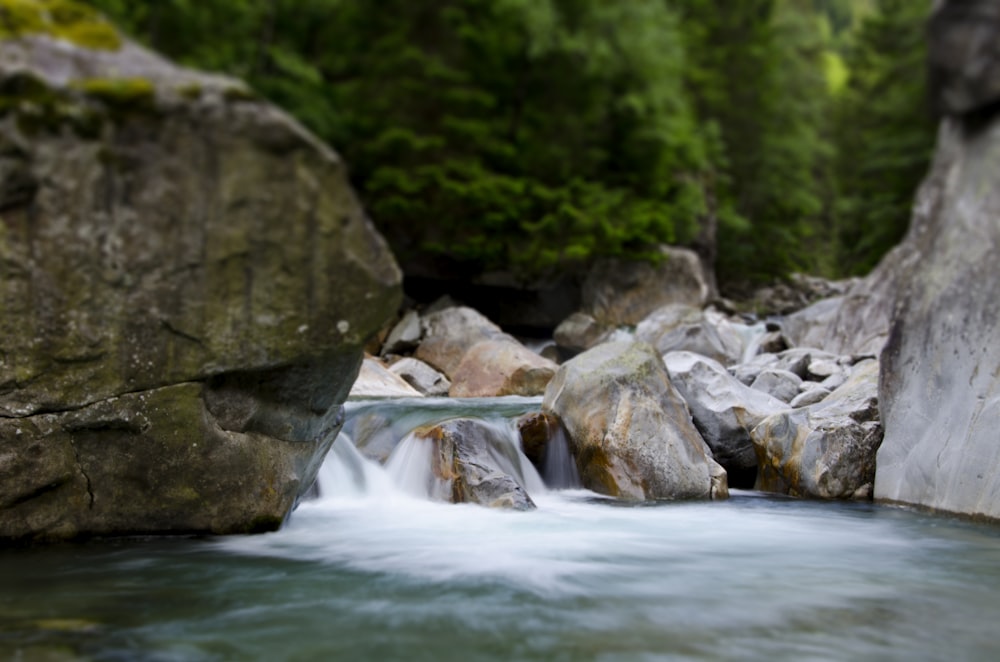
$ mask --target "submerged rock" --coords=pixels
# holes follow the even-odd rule
[[[444,487],[444,493],[455,503],[474,503],[493,508],[524,510],[534,509],[535,505],[522,484],[513,476],[510,467],[520,468],[520,459],[513,445],[493,427],[481,420],[460,418],[446,421],[436,426],[415,431],[417,438],[434,443],[432,470]]]
[[[358,205],[339,157],[277,108],[255,99],[240,80],[185,70],[126,40],[100,51],[36,35],[0,40],[0,84],[7,91],[0,131],[5,176],[0,198],[0,470],[0,539],[60,539],[80,536],[172,532],[240,532],[277,527],[311,481],[340,424],[339,411],[361,363],[361,347],[398,306],[400,274],[386,246]]]
[[[765,419],[750,432],[758,456],[758,472],[757,489],[799,496],[829,499],[867,499],[871,497],[875,471],[875,455],[882,440],[882,430],[878,410],[878,362],[869,359],[857,365],[846,383],[817,404],[773,415]]]
[[[687,405],[672,384],[659,354],[646,343],[611,342],[597,346],[562,365],[544,393],[543,410],[559,417],[569,434],[571,447],[584,486],[600,493],[634,500],[651,499],[725,498],[728,494],[725,470],[713,460],[711,452],[693,424]]]

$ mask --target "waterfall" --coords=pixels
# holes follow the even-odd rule
[[[364,401],[347,403],[345,429],[336,440],[318,475],[319,499],[388,499],[402,497],[436,501],[450,501],[450,482],[439,478],[433,470],[435,444],[417,433],[419,429],[439,424],[450,419],[469,418],[477,420],[482,434],[483,452],[495,469],[509,476],[531,496],[543,495],[549,489],[579,488],[580,482],[565,434],[561,429],[554,430],[546,451],[543,477],[523,452],[515,419],[521,415],[539,411],[540,398],[504,397],[460,400],[447,398],[405,399],[390,401]]]
[[[561,425],[555,425],[545,450],[543,477],[546,486],[553,489],[578,489],[582,486],[575,460],[571,454],[567,434]]]

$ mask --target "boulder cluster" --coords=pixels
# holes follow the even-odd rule
[[[572,314],[556,329],[553,342],[534,342],[535,352],[473,309],[445,299],[422,310],[410,308],[382,333],[350,395],[354,398],[449,396],[453,397],[542,396],[543,435],[531,421],[521,425],[524,450],[537,458],[545,436],[564,429],[584,487],[603,494],[632,500],[726,498],[729,487],[752,488],[806,497],[843,499],[872,498],[876,454],[882,435],[878,406],[878,362],[874,353],[844,351],[846,342],[827,338],[839,351],[824,349],[822,329],[839,329],[856,309],[844,305],[853,290],[871,286],[863,281],[826,285],[823,290],[834,294],[788,316],[756,321],[723,312],[728,308],[711,301],[696,256],[679,248],[664,249],[665,260],[659,265],[621,263],[594,269],[612,283],[590,278],[584,309]],[[872,329],[864,338],[884,338],[888,330]],[[818,344],[805,347],[792,339],[802,335]],[[615,286],[624,287],[623,297],[613,296]],[[856,297],[870,302],[873,297],[856,293]]]

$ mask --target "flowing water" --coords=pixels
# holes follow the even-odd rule
[[[383,434],[402,418],[395,444],[367,446],[369,456],[388,455],[385,467],[364,457],[345,435],[338,439],[321,473],[319,498],[302,504],[282,531],[261,536],[96,542],[38,549],[0,551],[0,659],[27,660],[729,660],[991,660],[1000,658],[1000,528],[869,504],[815,503],[737,491],[728,502],[628,505],[578,489],[554,490],[516,452],[503,453],[539,507],[533,512],[509,512],[437,502],[428,484],[426,449],[406,441],[407,428],[459,414],[482,416],[512,436],[507,418],[537,407],[537,401],[509,399],[470,413],[438,400],[421,413],[419,404],[385,405],[355,405],[350,416],[371,415],[368,426],[348,425],[359,437]]]

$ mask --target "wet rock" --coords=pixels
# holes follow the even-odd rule
[[[541,467],[544,463],[546,446],[551,438],[553,428],[558,425],[558,421],[554,415],[541,412],[533,412],[520,417],[517,421],[522,450],[526,456],[536,467]]]
[[[534,509],[535,505],[522,484],[512,474],[511,467],[519,468],[520,459],[513,447],[496,429],[481,421],[473,419],[453,419],[433,427],[419,430],[415,433],[420,438],[433,442],[435,447],[433,469],[435,475],[445,486],[445,490],[453,503],[474,503],[489,507],[524,511]]]
[[[698,257],[692,250],[663,246],[659,248],[662,261],[657,264],[649,262],[631,262],[618,259],[599,260],[588,274],[583,284],[582,299],[582,312],[592,317],[604,328],[635,325],[659,308],[669,304],[682,304],[698,308],[707,304],[711,291]]]
[[[422,361],[411,357],[407,357],[390,364],[389,370],[401,378],[408,384],[425,396],[443,396],[447,395],[452,383],[441,373]]]
[[[358,377],[351,389],[349,399],[394,398],[407,397],[423,397],[422,393],[414,388],[401,377],[388,369],[378,360],[367,356],[363,361]]]
[[[687,404],[696,427],[711,450],[715,460],[727,470],[731,486],[752,487],[757,467],[757,458],[750,437],[750,430],[766,417],[789,408],[786,404],[764,393],[750,388],[741,383],[716,361],[688,352],[673,352],[663,357],[671,381]]]
[[[470,347],[452,374],[452,384],[448,394],[454,397],[485,397],[509,395],[529,396],[542,394],[558,368],[557,364],[534,353],[512,339],[503,337],[481,341]]]
[[[672,384],[659,354],[646,343],[609,342],[588,350],[561,366],[546,390],[542,409],[559,417],[569,434],[572,453],[576,460],[584,486],[600,493],[634,500],[651,499],[724,498],[728,493],[725,470],[712,459],[711,453],[692,421],[687,405]]]
[[[637,340],[651,344],[660,354],[678,351],[690,351],[710,358],[726,365],[738,362],[743,352],[743,341],[731,324],[719,315],[714,315],[688,305],[680,304],[670,304],[659,309],[640,322],[636,328],[635,336]]]
[[[187,383],[112,398],[77,410],[13,419],[0,419],[0,435],[4,451],[0,465],[0,533],[7,539],[45,541],[91,536],[132,535],[138,531],[161,534],[201,532],[224,533],[247,533],[278,528],[301,493],[309,487],[340,423],[339,407],[326,415],[325,426],[314,438],[284,441],[257,433],[226,430],[203,402],[203,384]]]
[[[867,499],[871,497],[875,471],[875,455],[882,438],[882,429],[878,412],[878,362],[866,361],[856,366],[847,382],[819,403],[771,416],[765,419],[750,432],[758,456],[758,472],[757,489],[799,496],[828,499]]]
[[[279,109],[253,98],[239,80],[183,69],[125,39],[118,50],[95,51],[40,35],[0,41],[0,83],[9,93],[0,142],[8,158],[0,229],[0,465],[4,485],[20,484],[0,500],[0,538],[37,539],[170,532],[243,532],[277,527],[310,483],[339,426],[339,410],[358,371],[365,342],[399,306],[401,275],[386,246],[360,208],[339,157]],[[18,99],[16,90],[35,89],[37,97]]]

